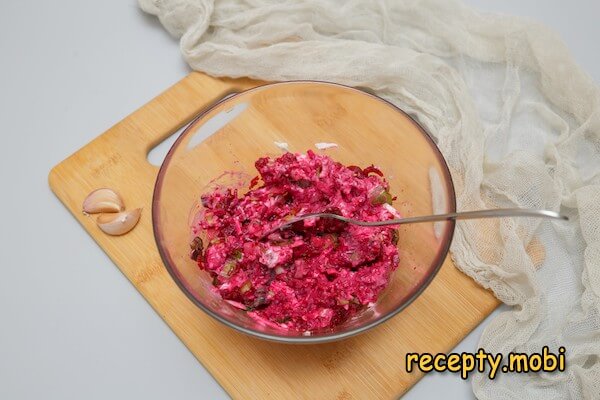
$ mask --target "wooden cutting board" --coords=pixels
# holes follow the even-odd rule
[[[151,207],[152,193],[158,169],[147,162],[147,154],[154,146],[186,124],[202,110],[229,93],[257,86],[260,81],[217,79],[200,73],[192,73],[55,167],[48,176],[51,188],[70,211],[191,351],[234,399],[390,399],[399,397],[421,377],[421,373],[406,373],[404,359],[407,352],[448,352],[466,335],[497,307],[499,301],[455,268],[448,258],[437,277],[417,300],[401,313],[382,325],[364,334],[340,342],[317,345],[289,345],[272,343],[249,337],[223,326],[201,311],[182,293],[163,266],[152,234]],[[100,187],[116,187],[129,207],[145,207],[140,223],[133,231],[123,237],[110,237],[98,230],[93,218],[82,215],[81,203],[89,192]]]

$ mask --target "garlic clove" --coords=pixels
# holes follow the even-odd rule
[[[138,208],[133,210],[120,212],[115,214],[103,214],[98,217],[97,222],[98,227],[104,232],[110,235],[117,236],[122,235],[132,230],[138,222],[140,218],[142,209]]]
[[[87,214],[106,213],[116,213],[124,210],[124,204],[120,196],[112,190],[107,188],[101,188],[90,193],[83,202],[83,212]]]

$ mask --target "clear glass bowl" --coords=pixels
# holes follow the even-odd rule
[[[393,206],[405,217],[456,211],[454,190],[448,168],[439,150],[426,132],[413,120],[399,109],[386,101],[357,89],[331,83],[302,81],[278,83],[257,87],[224,99],[197,117],[185,130],[173,145],[161,167],[155,187],[152,212],[155,238],[164,264],[177,284],[199,308],[226,325],[252,336],[281,342],[296,343],[317,343],[342,339],[365,331],[387,320],[407,306],[423,291],[435,276],[447,255],[454,230],[454,221],[403,225],[399,230],[400,264],[378,302],[355,317],[331,330],[314,331],[307,335],[266,326],[247,316],[245,312],[230,305],[210,290],[213,280],[190,259],[191,224],[200,207],[199,200],[201,194],[217,183],[247,188],[248,179],[256,175],[254,161],[265,155],[277,156],[283,153],[273,142],[287,142],[291,152],[316,151],[315,142],[335,142],[338,147],[322,151],[343,164],[365,167],[374,164],[382,170],[390,183],[391,193],[398,197]]]

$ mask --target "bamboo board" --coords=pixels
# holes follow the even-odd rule
[[[405,310],[384,324],[364,334],[336,343],[300,346],[272,343],[249,337],[223,326],[201,311],[180,291],[163,266],[152,234],[151,207],[152,193],[158,169],[147,162],[147,154],[155,145],[183,126],[202,110],[225,95],[258,85],[256,81],[216,79],[200,73],[191,74],[136,111],[55,167],[48,176],[51,188],[82,225],[190,350],[234,399],[391,399],[401,396],[421,377],[421,373],[406,373],[404,362],[405,352],[448,352],[466,335],[497,307],[499,301],[455,268],[450,259],[446,260],[439,274],[419,298]],[[96,228],[94,220],[81,214],[81,202],[89,192],[100,187],[117,187],[128,206],[145,207],[141,221],[133,231],[123,237],[109,237]]]

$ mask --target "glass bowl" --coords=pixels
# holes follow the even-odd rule
[[[455,226],[453,221],[404,225],[399,228],[399,243],[400,263],[388,286],[375,304],[333,329],[300,333],[262,324],[220,298],[211,288],[213,279],[190,259],[191,225],[200,208],[200,195],[214,185],[231,185],[246,189],[250,178],[257,174],[253,163],[264,155],[277,156],[284,152],[274,142],[286,142],[292,152],[321,151],[343,164],[364,167],[374,164],[383,172],[390,184],[390,192],[398,198],[392,204],[405,217],[456,211],[454,188],[448,168],[439,150],[426,132],[406,114],[389,102],[358,89],[325,82],[301,81],[270,84],[251,89],[225,98],[197,117],[184,131],[173,145],[162,165],[155,186],[152,210],[155,239],[163,261],[171,276],[192,302],[205,312],[231,328],[259,338],[288,343],[318,343],[343,339],[370,329],[392,317],[410,304],[430,283],[440,268],[447,254]],[[337,147],[321,150],[314,148],[318,142],[336,143]]]

